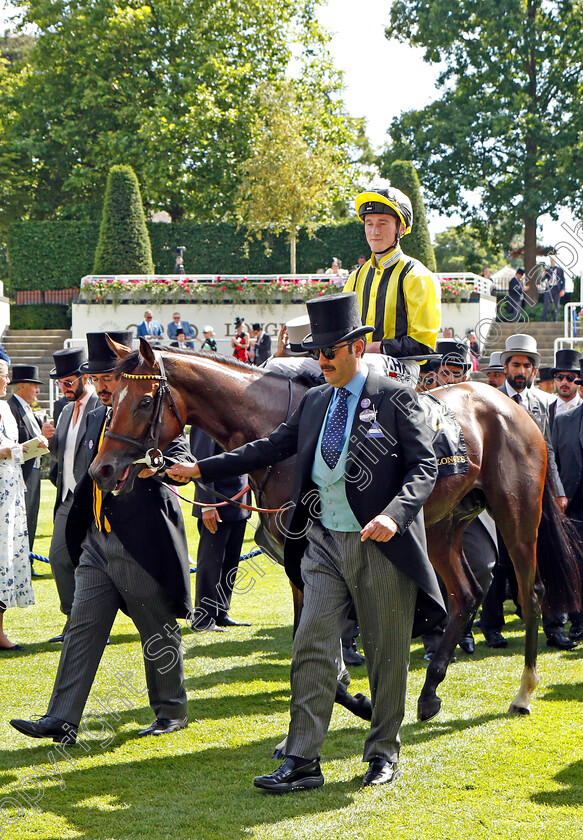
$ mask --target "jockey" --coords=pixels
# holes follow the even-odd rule
[[[440,326],[440,287],[437,278],[419,261],[404,254],[400,246],[400,238],[410,232],[413,224],[413,213],[410,199],[400,190],[390,187],[371,190],[358,195],[355,202],[357,215],[364,222],[367,241],[373,253],[368,261],[350,275],[343,291],[356,291],[363,324],[375,327],[372,336],[368,336],[369,348],[397,358],[431,354],[434,350]]]

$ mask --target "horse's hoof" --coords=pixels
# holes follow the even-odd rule
[[[519,716],[526,716],[530,714],[530,708],[522,706],[519,706],[514,703],[512,703],[508,709],[508,713]]]
[[[372,705],[370,699],[361,693],[354,694],[354,699],[357,704],[354,708],[353,711],[355,715],[369,722],[372,720]]]
[[[418,720],[423,721],[428,721],[437,715],[441,709],[442,703],[439,697],[435,696],[429,700],[418,700]]]

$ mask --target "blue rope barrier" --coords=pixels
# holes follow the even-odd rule
[[[32,562],[33,561],[37,560],[46,563],[50,563],[50,562],[49,558],[43,556],[32,552],[30,552],[29,554],[29,558]]]
[[[263,549],[257,548],[245,555],[240,556],[240,562],[244,561],[263,553]],[[190,573],[192,574],[196,573],[197,567],[192,565],[190,568]]]

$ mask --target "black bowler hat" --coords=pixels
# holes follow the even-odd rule
[[[358,299],[355,292],[347,292],[315,298],[307,302],[307,308],[310,321],[311,331],[301,342],[301,346],[306,350],[318,349],[338,344],[342,342],[354,340],[374,331],[373,326],[363,326],[358,306]]]
[[[463,367],[464,371],[471,369],[471,363],[469,359],[469,347],[464,343],[453,340],[446,339],[437,341],[435,352],[442,356],[441,365],[445,367],[449,364]]]
[[[49,376],[53,379],[62,379],[70,376],[79,374],[81,365],[86,359],[85,349],[79,347],[73,347],[53,352],[53,358],[56,366],[50,372]]]
[[[96,373],[104,373],[113,371],[117,364],[118,358],[107,342],[106,336],[109,336],[114,341],[132,349],[133,331],[108,331],[104,332],[87,333],[88,357],[88,361],[80,366],[80,372],[89,374]]]
[[[12,365],[11,381],[11,385],[30,383],[42,385],[43,381],[39,379],[38,367],[33,365]]]
[[[551,375],[552,376],[561,371],[572,371],[579,372],[579,363],[581,359],[581,355],[578,351],[570,349],[561,349],[556,352],[555,366],[550,369]]]

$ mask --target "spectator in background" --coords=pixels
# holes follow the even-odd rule
[[[271,338],[263,329],[260,323],[254,323],[250,332],[251,340],[251,345],[253,352],[253,358],[252,363],[255,365],[261,365],[271,356]]]
[[[442,338],[445,339],[453,339],[454,337],[453,329],[451,328],[444,328]]]
[[[478,361],[480,354],[480,348],[475,333],[471,331],[467,331],[467,337],[471,356],[472,370],[477,371],[478,369]]]
[[[186,340],[185,332],[183,330],[179,329],[176,334],[176,340],[171,342],[170,345],[172,347],[176,347],[180,349],[194,349],[194,342]]]
[[[137,332],[137,338],[143,337],[150,341],[154,341],[163,337],[164,332],[163,328],[159,322],[153,319],[151,310],[146,310],[144,314],[144,321],[138,325]]]
[[[353,266],[352,271],[356,271],[364,265],[367,260],[367,256],[361,255],[357,258],[357,263]]]
[[[5,348],[0,343],[0,360],[4,360],[8,366],[12,363],[11,362],[10,358],[6,352]]]
[[[510,280],[509,284],[508,295],[506,299],[509,312],[508,321],[514,323],[519,320],[521,311],[523,306],[524,294],[524,285],[523,281],[524,273],[524,268],[517,269],[514,277]]]
[[[32,590],[25,502],[25,486],[21,466],[24,461],[24,447],[18,441],[18,429],[16,421],[7,403],[0,398],[0,518],[3,527],[0,533],[0,652],[21,650],[20,646],[12,643],[5,633],[3,626],[3,616],[7,608],[17,606],[24,607],[34,604],[34,595]],[[8,366],[3,358],[0,362],[0,397],[5,397],[9,381]]]
[[[333,257],[331,266],[326,270],[325,274],[330,277],[330,282],[333,282],[338,285],[344,285],[345,280],[348,276],[348,271],[342,268],[341,260],[336,257]]]
[[[506,380],[506,376],[504,368],[501,362],[501,352],[491,352],[489,363],[487,367],[482,369],[483,372],[487,374],[488,385],[498,388],[502,386]]]
[[[194,329],[188,321],[182,320],[179,312],[175,312],[173,315],[173,320],[168,324],[167,331],[168,338],[172,341],[176,341],[178,338],[178,332],[182,331],[187,339],[191,339],[194,338]]]
[[[22,444],[40,435],[42,430],[43,418],[33,412],[32,405],[36,402],[42,382],[39,378],[38,367],[31,365],[14,365],[12,371],[12,382],[13,394],[8,401],[11,410],[18,426],[18,442]],[[40,501],[41,477],[41,456],[25,461],[22,465],[22,471],[26,489],[25,501],[30,552],[32,552],[35,539]],[[31,573],[36,576],[32,568]]]
[[[554,378],[551,367],[540,367],[538,370],[538,375],[539,379],[538,384],[538,390],[551,395],[555,394]]]
[[[247,326],[242,318],[237,317],[235,321],[235,327],[236,331],[235,336],[231,338],[231,342],[233,349],[233,356],[240,361],[247,363],[249,360],[249,354],[250,340]]]
[[[208,352],[217,352],[217,345],[216,341],[214,337],[214,328],[210,325],[208,325],[203,328],[203,334],[204,338],[202,341],[201,351]]]
[[[544,270],[542,281],[545,289],[541,321],[546,322],[549,309],[552,305],[553,311],[553,321],[557,321],[559,312],[560,298],[565,295],[565,277],[563,269],[557,265],[554,256],[550,256],[550,266]]]
[[[297,376],[301,374],[306,374],[321,378],[321,371],[319,362],[313,359],[307,350],[302,349],[301,343],[311,330],[308,314],[290,320],[280,330],[277,347],[274,354],[263,366],[265,370],[280,373],[289,376]]]

